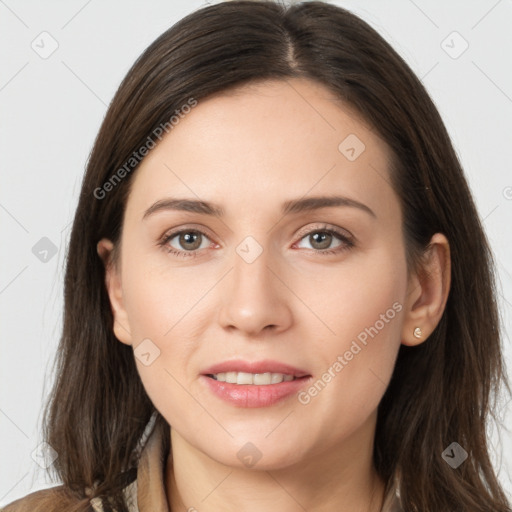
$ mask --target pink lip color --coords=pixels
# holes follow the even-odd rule
[[[230,360],[212,366],[201,372],[203,375],[216,374],[230,371],[252,373],[280,373],[292,375],[296,377],[308,376],[308,372],[280,362],[271,360],[265,360],[253,362],[249,362],[241,360]]]
[[[254,408],[270,406],[299,391],[311,378],[311,376],[305,377],[291,381],[284,381],[278,384],[260,385],[241,385],[218,381],[203,374],[201,378],[213,393],[222,399],[238,407]]]

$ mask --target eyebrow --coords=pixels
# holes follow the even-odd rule
[[[349,207],[356,208],[365,212],[375,218],[377,217],[373,210],[366,205],[356,200],[342,196],[318,196],[291,200],[282,203],[282,215],[301,213],[329,207]],[[215,203],[204,201],[185,198],[171,198],[169,197],[156,202],[146,210],[143,216],[143,220],[157,212],[169,210],[182,211],[221,217],[225,214],[223,207]]]

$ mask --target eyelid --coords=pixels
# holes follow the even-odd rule
[[[191,225],[186,224],[178,227],[170,229],[164,232],[162,236],[157,240],[160,242],[167,240],[183,232],[188,231],[196,231],[206,236],[214,243],[216,237],[212,235],[210,230],[204,226],[195,225],[191,224]]]
[[[304,237],[317,231],[327,230],[328,231],[332,231],[351,240],[355,240],[355,237],[347,230],[336,226],[325,223],[321,223],[314,227],[308,225],[302,228],[299,231],[296,236],[297,239],[295,243]],[[209,229],[202,225],[187,224],[165,231],[158,241],[167,240],[170,238],[186,230],[197,231],[205,235],[213,242],[215,238],[211,233]]]
[[[317,227],[313,227],[313,228],[309,225],[300,230],[297,235],[299,242],[303,237],[319,231],[331,231],[351,241],[355,241],[355,237],[351,233],[345,229],[332,225],[325,223],[320,223]]]
[[[189,257],[196,257],[205,249],[198,249],[191,251],[186,251],[168,247],[169,241],[180,234],[189,231],[194,231],[199,233],[207,238],[214,244],[218,245],[214,237],[210,234],[210,230],[204,226],[192,225],[183,225],[167,231],[157,240],[157,245],[161,247],[165,247],[167,251],[178,256]],[[337,236],[339,240],[345,244],[346,248],[353,247],[356,241],[355,237],[345,229],[324,223],[315,227],[307,226],[301,229],[296,236],[296,241],[292,244],[295,245],[300,242],[306,237],[318,232],[329,232]],[[312,249],[315,253],[327,255],[340,252],[344,249],[335,248],[335,249],[316,250]]]

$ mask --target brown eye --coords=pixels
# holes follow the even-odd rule
[[[201,240],[202,234],[198,232],[192,231],[187,231],[179,234],[178,241],[179,245],[185,249],[190,250],[195,250],[199,248],[201,244]]]
[[[333,235],[327,232],[316,232],[309,235],[310,241],[314,249],[323,250],[329,248],[331,244],[333,239]]]
[[[199,254],[199,250],[206,248],[210,245],[209,238],[203,233],[201,231],[189,229],[182,229],[184,230],[172,232],[165,237],[158,243],[170,253],[179,256],[187,257],[188,256],[195,256]]]
[[[299,240],[298,245],[299,248],[308,248],[319,254],[326,255],[336,254],[349,249],[355,245],[353,240],[348,236],[332,229],[323,228],[308,232]],[[305,246],[301,246],[304,242],[308,243],[310,247]],[[336,241],[336,245],[332,244]]]

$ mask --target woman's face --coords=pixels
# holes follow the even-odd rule
[[[297,79],[248,86],[198,102],[144,159],[135,174],[125,213],[118,269],[109,271],[108,285],[115,316],[115,334],[122,342],[133,345],[138,371],[150,399],[172,427],[173,437],[227,466],[281,468],[328,454],[357,453],[373,439],[376,409],[390,379],[403,332],[405,304],[409,294],[400,204],[390,184],[388,165],[390,154],[384,142],[324,87],[312,81]],[[269,385],[266,376],[255,378],[260,384],[223,383],[208,376],[213,365],[235,361],[263,364],[252,368],[235,362],[232,371],[294,375],[294,380]],[[253,383],[252,376],[228,373],[226,378]],[[326,206],[321,203],[333,197],[344,198]],[[273,362],[296,368],[278,368]]]

